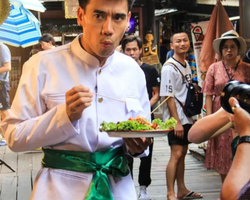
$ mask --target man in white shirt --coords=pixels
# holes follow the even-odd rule
[[[167,97],[172,95],[175,97],[170,97],[167,101],[167,103],[163,104],[163,120],[169,119],[171,117],[175,118],[177,122],[175,129],[168,134],[168,139],[171,150],[171,156],[168,164],[166,168],[167,192],[167,199],[172,200],[182,198],[203,198],[200,194],[194,192],[187,189],[184,180],[185,158],[187,151],[189,142],[187,138],[188,132],[192,125],[193,121],[191,117],[187,117],[184,112],[182,107],[178,101],[179,101],[184,105],[186,100],[187,92],[187,82],[191,82],[191,68],[186,60],[186,54],[190,47],[190,42],[187,33],[181,31],[177,31],[171,36],[170,43],[171,47],[174,51],[173,57],[169,58],[163,66],[161,74],[161,80],[160,95],[163,101]],[[177,180],[177,195],[175,194],[174,187],[175,180]]]
[[[42,168],[38,173],[30,199],[35,200],[53,199],[58,200],[90,200],[94,199],[103,200],[136,200],[137,197],[133,181],[129,172],[125,157],[126,149],[132,156],[148,156],[148,147],[151,143],[151,139],[143,138],[131,138],[109,137],[107,133],[99,131],[99,127],[102,122],[115,122],[127,120],[129,117],[146,116],[150,113],[150,107],[144,74],[133,59],[115,50],[128,26],[133,0],[79,0],[79,7],[77,11],[77,23],[83,27],[84,33],[75,38],[72,43],[39,53],[31,57],[24,65],[23,72],[15,98],[13,102],[11,116],[0,124],[4,132],[4,136],[9,147],[14,151],[23,151],[35,149],[42,146],[44,153],[44,157],[42,161]]]

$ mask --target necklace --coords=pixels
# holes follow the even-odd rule
[[[231,73],[231,76],[230,76],[228,71],[224,62],[222,61],[224,68],[228,76],[229,80],[229,81],[233,80],[234,75],[238,67],[240,60],[237,61],[239,62],[237,62],[235,67],[234,70],[235,68],[234,73]]]

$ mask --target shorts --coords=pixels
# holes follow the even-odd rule
[[[169,132],[168,135],[168,140],[169,146],[174,145],[180,145],[182,146],[187,145],[191,142],[188,141],[188,133],[190,129],[192,126],[192,124],[185,124],[184,126],[183,124],[184,132],[184,136],[183,138],[179,138],[175,136],[174,131],[174,130]]]
[[[9,99],[9,91],[10,89],[9,82],[5,81],[0,81],[0,110],[8,110],[10,108]]]

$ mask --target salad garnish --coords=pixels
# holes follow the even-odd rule
[[[174,129],[177,122],[173,117],[172,117],[164,122],[160,119],[158,118],[153,120],[152,123],[151,123],[144,118],[139,116],[138,117],[132,118],[130,118],[126,121],[116,122],[118,123],[110,122],[102,122],[100,125],[100,131],[130,131],[153,130],[167,130]]]

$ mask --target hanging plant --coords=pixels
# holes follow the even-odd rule
[[[10,10],[10,4],[9,0],[0,0],[0,25],[5,21],[9,14]]]

